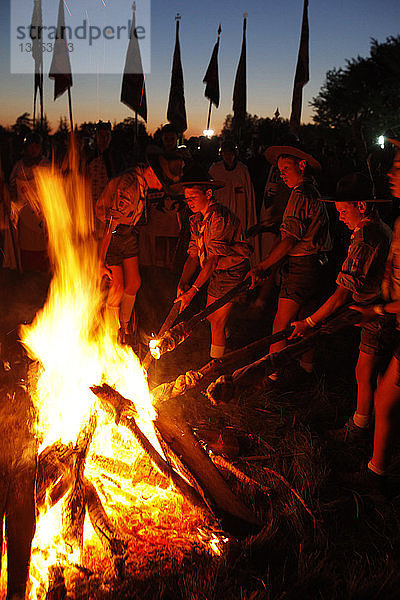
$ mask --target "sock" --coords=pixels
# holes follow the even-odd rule
[[[279,372],[275,372],[270,374],[267,376],[271,381],[277,381],[279,376],[278,373]]]
[[[313,371],[313,364],[314,363],[302,361],[300,358],[299,363],[300,367],[307,373],[312,373]]]
[[[105,318],[106,326],[111,328],[111,329],[116,338],[117,337],[120,325],[119,316],[119,306],[112,306],[106,303],[105,312]]]
[[[362,415],[358,413],[356,411],[353,416],[353,421],[356,426],[360,428],[367,428],[369,425],[369,415]]]
[[[225,346],[220,346],[211,344],[210,351],[210,357],[213,358],[221,358],[224,354],[225,350]]]
[[[121,301],[120,308],[120,318],[121,326],[124,332],[124,333],[128,333],[129,322],[131,318],[135,303],[136,295],[131,295],[124,293]]]
[[[385,471],[376,466],[371,460],[368,464],[368,469],[375,473],[377,475],[381,476],[385,475]]]

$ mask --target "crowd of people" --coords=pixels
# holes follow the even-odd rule
[[[187,147],[178,146],[179,133],[171,123],[162,128],[159,143],[148,144],[144,161],[123,170],[111,149],[112,129],[110,123],[99,122],[96,129],[96,152],[81,166],[90,184],[101,275],[108,282],[104,313],[119,342],[133,346],[137,343],[135,306],[142,279],[142,270],[148,266],[170,270],[176,277],[176,301],[183,312],[202,289],[207,289],[206,304],[211,304],[248,278],[258,293],[252,308],[261,311],[277,296],[277,308],[272,327],[273,334],[293,326],[291,337],[272,344],[269,352],[278,352],[295,339],[307,335],[308,330],[317,327],[340,308],[350,306],[362,313],[361,334],[356,372],[357,394],[355,411],[343,428],[332,432],[333,437],[344,442],[361,439],[366,436],[374,415],[375,431],[374,452],[365,475],[376,485],[383,487],[390,457],[391,442],[397,427],[396,415],[400,406],[400,370],[397,325],[400,321],[399,222],[384,223],[378,211],[400,197],[400,150],[388,175],[393,196],[377,198],[371,172],[349,172],[338,179],[335,194],[326,199],[319,194],[317,181],[324,167],[315,157],[302,149],[293,137],[264,149],[256,179],[263,182],[263,194],[255,193],[254,168],[250,169],[240,160],[237,147],[231,139],[223,139],[217,159],[200,162]],[[49,270],[45,221],[37,205],[31,202],[35,170],[50,163],[43,152],[40,134],[32,133],[25,137],[22,158],[16,162],[8,181],[1,180],[1,203],[3,268],[14,268],[22,271]],[[220,359],[226,352],[228,321],[237,298],[233,298],[208,317],[211,328],[210,358]],[[333,282],[324,290],[326,265],[336,244],[344,258]],[[333,205],[350,234],[348,246],[343,248],[344,235],[337,236],[337,224],[332,221]],[[298,361],[305,375],[314,372],[313,350],[307,350]],[[265,386],[275,386],[282,374],[277,371],[266,376]]]

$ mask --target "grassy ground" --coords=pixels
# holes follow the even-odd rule
[[[395,492],[389,500],[375,494],[365,494],[356,484],[343,481],[347,475],[367,462],[371,447],[346,447],[326,441],[326,430],[343,424],[354,408],[354,368],[357,352],[357,330],[334,336],[316,349],[316,375],[306,379],[295,363],[284,372],[281,384],[272,389],[265,390],[260,379],[255,378],[253,387],[242,390],[229,405],[212,407],[201,393],[188,394],[185,399],[185,416],[207,448],[215,447],[215,440],[222,434],[223,448],[230,455],[226,462],[214,459],[234,490],[249,507],[253,508],[266,525],[259,535],[245,535],[240,539],[231,538],[221,559],[194,550],[178,561],[161,555],[150,570],[132,575],[121,581],[102,581],[91,577],[75,589],[75,598],[125,598],[201,600],[234,599],[243,600],[399,598],[400,580],[400,497]],[[45,297],[45,279],[38,277],[22,277],[3,272],[0,292],[3,309],[0,321],[4,356],[13,351],[17,323],[31,319]],[[159,271],[144,273],[142,290],[138,299],[139,321],[143,336],[156,332],[169,309],[175,283],[175,278]],[[200,367],[208,361],[209,334],[208,325],[204,324],[173,353],[164,356],[150,371],[151,385],[170,380],[188,369]],[[271,313],[254,319],[245,305],[239,308],[230,326],[232,334],[231,346],[236,349],[265,334],[271,322]],[[228,468],[231,464],[247,477],[240,478]],[[399,453],[395,456],[394,475],[400,459]]]

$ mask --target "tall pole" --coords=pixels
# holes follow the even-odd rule
[[[40,76],[41,82],[39,91],[40,109],[40,118],[41,128],[42,134],[43,132],[44,113],[43,102],[43,70]]]
[[[219,25],[217,33],[218,34],[217,41],[214,47],[208,68],[205,76],[203,82],[207,84],[205,94],[209,99],[209,106],[206,130],[209,132],[211,120],[212,105],[214,102],[218,108],[219,102],[219,89],[218,66],[218,53],[221,31],[222,31],[220,23]]]
[[[68,97],[69,109],[70,125],[71,129],[71,133],[73,133],[74,129],[73,115],[72,112],[72,107],[71,90],[69,85],[68,90]]]
[[[209,107],[207,123],[207,128],[205,129],[209,130],[210,128],[211,115],[212,105],[212,100],[210,100],[209,103]]]

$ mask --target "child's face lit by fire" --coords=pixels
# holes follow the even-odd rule
[[[212,196],[212,189],[204,189],[198,186],[195,187],[185,187],[184,192],[185,196],[185,200],[188,205],[189,209],[194,213],[202,212],[203,213],[206,211],[210,200]]]
[[[352,231],[357,228],[363,218],[366,209],[365,202],[335,202],[336,208],[339,214],[339,220],[343,222],[348,228],[348,229]]]

